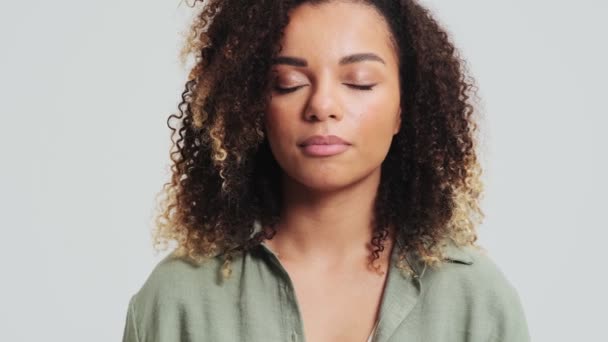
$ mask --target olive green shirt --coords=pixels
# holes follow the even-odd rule
[[[132,296],[128,306],[122,342],[180,342],[211,341],[215,342],[234,341],[265,342],[273,341],[308,342],[304,334],[302,318],[291,279],[275,254],[266,245],[262,244],[252,250],[237,256],[232,260],[232,275],[222,281],[219,270],[224,261],[219,255],[198,266],[169,255],[158,263],[141,288]],[[373,342],[421,341],[525,342],[530,340],[527,324],[517,292],[490,258],[474,247],[457,247],[452,244],[445,249],[446,261],[438,268],[425,267],[417,258],[410,263],[416,272],[412,276],[395,267],[398,256],[394,247],[380,307],[378,326],[372,338]]]

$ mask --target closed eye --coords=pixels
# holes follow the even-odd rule
[[[355,89],[362,90],[372,90],[373,88],[376,84],[364,85],[346,84],[346,85]]]
[[[300,85],[302,86],[291,87],[289,88],[275,87],[276,92],[281,94],[285,94],[293,92],[300,88],[301,88],[307,85]],[[344,84],[348,86],[355,89],[368,91],[373,89],[373,87],[377,84],[364,85],[348,84]]]
[[[300,85],[302,86],[291,87],[289,88],[275,87],[275,91],[281,94],[285,94],[290,93],[300,88],[306,86],[304,85]]]

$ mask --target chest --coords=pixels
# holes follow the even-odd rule
[[[302,319],[305,337],[307,342],[366,342],[376,322],[381,303],[386,276],[373,273],[351,273],[345,272],[329,275],[316,275],[296,270],[288,271],[293,283],[294,291]]]

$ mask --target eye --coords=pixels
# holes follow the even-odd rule
[[[352,88],[360,90],[364,90],[368,91],[373,89],[373,87],[377,84],[364,85],[346,84],[348,86]]]
[[[304,87],[306,85],[302,85],[300,86],[285,88],[276,86],[274,89],[277,93],[282,94],[286,94],[291,93],[295,91],[300,88]],[[373,89],[373,88],[376,84],[365,85],[347,84],[346,85],[348,86],[355,89],[360,90],[369,91]]]
[[[284,88],[276,86],[274,89],[277,93],[281,94],[285,94],[293,92],[298,89],[302,87],[304,87],[304,85],[299,86],[287,88]]]

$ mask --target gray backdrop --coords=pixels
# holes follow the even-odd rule
[[[138,289],[161,256],[153,254],[149,243],[154,196],[168,176],[169,130],[164,126],[167,115],[175,111],[187,71],[178,64],[179,32],[184,29],[190,10],[175,0],[154,1],[122,0],[0,1],[0,145],[2,157],[0,203],[3,246],[0,250],[0,341],[117,341],[122,333],[128,298]],[[606,1],[437,1],[426,2],[450,31],[479,83],[484,115],[482,156],[485,168],[486,194],[483,204],[487,217],[479,232],[482,243],[520,293],[534,341],[608,341],[605,327],[608,283],[605,276],[606,198],[608,187],[606,87],[608,51],[606,44]]]

